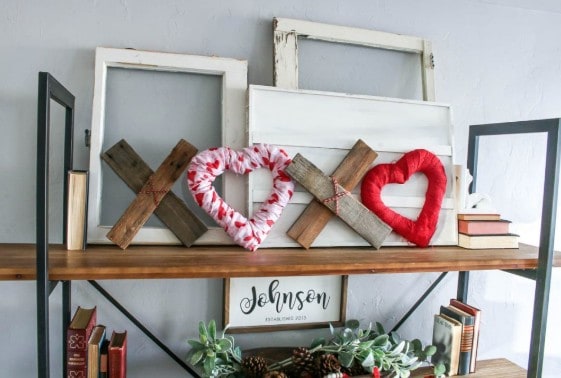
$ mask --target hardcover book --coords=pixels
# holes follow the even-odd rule
[[[478,346],[480,329],[481,317],[481,310],[460,301],[456,299],[450,299],[450,305],[463,311],[473,316],[474,316],[474,321],[473,344],[472,353],[470,365],[470,373],[474,373],[476,370],[476,366]]]
[[[87,220],[87,202],[88,180],[88,171],[78,171],[74,170],[68,172],[68,190],[67,213],[66,236],[67,250],[85,250],[86,246]]]
[[[515,234],[487,235],[467,235],[459,232],[458,237],[458,246],[468,249],[489,249],[512,248],[519,248],[519,236]]]
[[[67,330],[67,370],[66,374],[67,378],[87,377],[87,366],[88,344],[91,334],[96,323],[96,307],[89,309],[78,307]]]
[[[477,220],[458,220],[458,232],[469,235],[482,235],[505,234],[509,234],[509,226],[511,222],[507,220],[501,220],[491,221],[483,220],[485,221]]]
[[[100,351],[100,358],[99,377],[102,378],[108,378],[108,352],[109,340],[107,339],[106,338],[102,344]]]
[[[500,214],[496,213],[458,213],[457,216],[458,220],[499,220],[501,219]]]
[[[106,333],[106,329],[104,325],[96,325],[93,330],[88,343],[88,351],[87,366],[88,378],[100,378],[100,359],[101,355],[100,351],[102,345],[105,340]]]
[[[452,306],[441,306],[440,310],[440,314],[445,315],[456,320],[462,324],[462,330],[460,348],[460,355],[458,367],[458,375],[467,375],[470,371],[471,358],[473,343],[473,336],[475,320],[473,316]]]
[[[462,327],[461,323],[442,314],[436,314],[434,318],[433,335],[433,339],[432,343],[437,349],[436,353],[430,358],[433,365],[441,363],[445,366],[446,370],[445,372],[448,376],[457,375],[458,371]]]
[[[110,378],[126,378],[126,364],[127,342],[127,335],[126,331],[119,333],[114,331],[111,337],[108,349],[108,364],[109,362],[108,370],[108,374]]]

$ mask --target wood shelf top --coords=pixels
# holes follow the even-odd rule
[[[526,378],[527,376],[526,370],[505,359],[493,359],[489,360],[478,361],[476,367],[477,367],[476,372],[463,377],[474,378]],[[430,377],[432,373],[432,368],[425,367],[416,370],[412,372],[411,378],[421,378]]]
[[[433,247],[427,248],[387,247],[377,250],[370,248],[313,248],[309,250],[298,248],[260,249],[255,252],[248,252],[237,246],[207,247],[155,246],[132,246],[124,251],[113,245],[89,245],[86,251],[67,251],[62,245],[52,245],[49,252],[49,279],[55,280],[122,279],[145,278],[217,278],[236,277],[361,274],[460,271],[506,269],[535,269],[537,265],[537,247],[522,245],[517,249],[471,250],[454,247]],[[0,280],[35,280],[35,244],[0,244]],[[561,266],[561,253],[555,253],[553,266]]]

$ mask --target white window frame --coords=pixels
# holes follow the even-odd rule
[[[274,28],[274,86],[289,89],[298,89],[298,38],[361,46],[419,54],[421,59],[422,82],[423,92],[423,101],[435,101],[434,72],[434,62],[431,42],[422,38],[372,30],[283,18],[274,18],[273,22]]]
[[[90,160],[89,168],[90,176],[88,215],[88,243],[95,244],[111,243],[105,236],[112,226],[101,224],[101,205],[102,181],[100,156],[104,138],[107,73],[109,67],[155,71],[189,73],[218,76],[222,77],[222,144],[237,149],[247,146],[246,121],[247,61],[227,58],[122,49],[99,47],[96,49],[95,66],[95,76],[91,133]],[[223,197],[227,202],[240,211],[247,209],[247,202],[245,197],[246,185],[244,178],[225,174],[223,182]],[[133,244],[180,244],[180,242],[170,230],[166,228],[143,227],[134,238]],[[220,227],[212,227],[194,244],[232,244],[231,240]]]

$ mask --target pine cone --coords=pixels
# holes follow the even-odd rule
[[[285,373],[278,371],[269,371],[271,372],[267,372],[264,376],[263,374],[263,378],[288,378],[288,377]]]
[[[323,354],[316,358],[316,367],[321,377],[323,377],[331,373],[336,373],[340,372],[341,366],[336,356],[332,354]]]
[[[266,374],[267,370],[267,365],[266,361],[263,357],[257,356],[251,356],[247,357],[244,357],[241,362],[242,370],[246,378],[261,378]]]
[[[292,355],[292,360],[294,365],[298,370],[303,371],[307,371],[312,372],[315,367],[314,360],[313,356],[307,348],[301,347],[297,347],[299,348],[294,349]]]

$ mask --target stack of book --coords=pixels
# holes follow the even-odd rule
[[[434,316],[433,339],[433,345],[437,347],[437,352],[432,356],[431,361],[433,365],[444,364],[447,376],[458,375],[467,375],[476,371],[476,361],[479,338],[480,319],[481,311],[474,307],[452,298],[449,306],[441,306],[440,313]]]
[[[500,214],[494,213],[490,214],[469,213],[458,214],[458,246],[469,249],[486,249],[509,248],[518,248],[518,235],[509,232],[510,225],[510,221],[502,219]]]
[[[106,337],[106,327],[101,324],[96,324],[97,318],[96,307],[89,309],[78,307],[67,330],[67,366],[66,377],[109,378],[126,378],[126,361],[127,341],[126,332],[113,332],[109,340]]]

